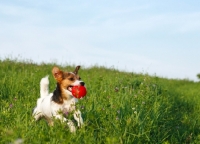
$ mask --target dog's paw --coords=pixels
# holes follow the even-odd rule
[[[70,132],[75,133],[76,131],[76,129],[73,122],[70,120],[68,120],[67,124],[68,124]]]
[[[76,131],[76,130],[75,126],[70,126],[70,131],[71,133],[75,133]]]

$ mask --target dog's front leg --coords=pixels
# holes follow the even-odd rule
[[[78,127],[81,127],[83,124],[83,120],[81,114],[82,113],[78,110],[77,109],[74,113],[74,115],[73,115],[75,120],[77,121],[78,125]]]
[[[71,133],[72,131],[73,133],[77,130],[76,129],[73,122],[72,121],[67,119],[64,117],[60,115],[56,115],[55,118],[61,120],[62,123],[67,122],[68,125]]]

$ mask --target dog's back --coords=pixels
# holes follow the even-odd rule
[[[43,100],[47,98],[47,99],[51,97],[48,97],[49,93],[49,80],[47,75],[46,77],[42,78],[40,82],[40,97],[37,101],[37,106],[34,108],[33,113],[34,116],[36,120],[40,119],[44,114],[43,109],[43,107],[47,106],[45,107],[49,108],[50,106],[50,101],[50,100],[46,102],[49,102],[49,103],[45,104],[47,103],[42,103]],[[49,109],[47,112],[49,113]]]

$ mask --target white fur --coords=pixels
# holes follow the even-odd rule
[[[62,121],[60,122],[67,122],[71,132],[75,132],[76,130],[74,125],[72,121],[63,117],[63,112],[74,112],[73,117],[74,115],[74,118],[77,122],[79,127],[83,124],[83,120],[81,116],[81,112],[75,108],[75,104],[78,100],[72,96],[70,96],[66,101],[65,99],[63,104],[58,104],[51,100],[53,93],[50,93],[49,95],[49,88],[48,90],[49,84],[48,76],[45,77],[40,80],[40,93],[41,97],[37,100],[37,105],[33,112],[33,115],[36,121],[43,117],[48,121],[49,125],[53,125],[53,117]],[[68,93],[70,92],[66,90],[67,94]],[[74,82],[77,83],[77,82],[78,81]]]
[[[40,82],[40,96],[43,97],[47,96],[49,93],[49,80],[47,75],[46,77],[42,78]]]

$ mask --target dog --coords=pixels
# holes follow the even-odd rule
[[[74,119],[78,122],[77,123],[78,127],[81,127],[83,124],[83,120],[80,111],[76,109],[75,104],[78,100],[74,97],[72,95],[72,87],[78,85],[85,86],[85,84],[81,79],[78,74],[78,70],[80,69],[80,66],[77,66],[73,72],[65,72],[61,71],[58,67],[53,67],[52,72],[53,76],[57,82],[56,88],[53,93],[49,93],[49,81],[48,76],[45,77],[41,79],[40,84],[40,97],[37,101],[37,104],[33,111],[33,116],[36,121],[37,121],[42,118],[45,118],[49,125],[53,127],[53,119],[59,119],[62,123],[66,122],[69,127],[70,131],[71,132],[75,132],[76,130],[74,123],[70,120],[65,117],[64,118],[64,113],[68,113],[73,112]]]

